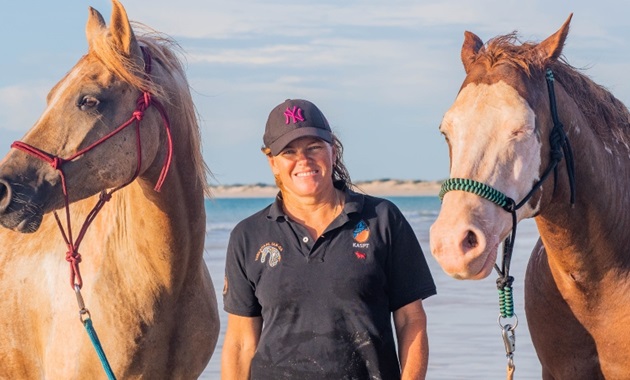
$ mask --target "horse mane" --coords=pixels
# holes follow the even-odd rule
[[[204,189],[204,194],[210,196],[207,177],[210,172],[202,157],[201,137],[198,120],[198,114],[190,94],[190,89],[183,66],[176,52],[181,53],[181,48],[173,39],[138,22],[132,22],[136,39],[140,45],[149,50],[154,63],[159,62],[170,74],[174,78],[175,88],[170,87],[166,89],[148,78],[145,73],[144,68],[124,54],[113,44],[111,38],[101,38],[91,44],[89,52],[99,59],[106,67],[128,83],[139,90],[149,92],[164,104],[176,105],[178,110],[183,114],[183,121],[177,125],[189,125],[186,155],[190,154],[198,180]]]
[[[630,113],[627,107],[609,91],[569,64],[563,56],[550,64],[546,62],[543,56],[532,51],[538,44],[529,42],[519,43],[516,31],[510,34],[498,36],[489,40],[485,46],[479,52],[477,60],[483,59],[487,61],[491,67],[498,64],[507,64],[522,71],[531,78],[534,73],[544,73],[547,67],[553,70],[555,80],[560,83],[577,104],[596,133],[603,138],[613,135],[626,135],[630,129]]]

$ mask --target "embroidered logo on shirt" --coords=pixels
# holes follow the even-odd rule
[[[370,235],[370,231],[368,226],[363,219],[354,227],[353,233],[353,237],[354,241],[353,246],[355,248],[364,249],[369,248],[369,244],[367,241]]]
[[[294,124],[298,122],[296,121],[303,121],[305,120],[302,114],[302,110],[298,107],[294,105],[293,109],[287,108],[284,112],[285,120],[285,124],[293,123]]]
[[[366,259],[366,255],[367,256],[365,253],[358,251],[356,251],[354,252],[357,258],[360,259]]]
[[[281,252],[284,250],[280,244],[272,242],[270,242],[263,245],[257,252],[255,260],[258,261],[260,258],[260,262],[264,264],[267,260],[267,256],[269,258],[268,262],[270,267],[275,267],[281,260]]]

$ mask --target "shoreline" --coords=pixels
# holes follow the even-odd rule
[[[369,195],[378,196],[437,196],[439,192],[442,181],[405,180],[385,179],[384,180],[362,181],[355,182],[355,190]],[[278,188],[274,185],[264,184],[215,185],[210,185],[211,198],[274,198],[278,192]]]

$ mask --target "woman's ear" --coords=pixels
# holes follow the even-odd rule
[[[275,157],[273,155],[269,154],[270,155],[267,155],[268,162],[274,176],[274,177],[278,175],[279,170],[278,169],[275,161]]]

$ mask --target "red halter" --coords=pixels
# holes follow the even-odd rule
[[[168,149],[161,172],[154,189],[159,192],[163,184],[171,163],[173,147],[169,119],[162,104],[157,100],[153,99],[148,91],[144,91],[138,98],[136,108],[128,120],[110,133],[83,149],[65,159],[48,153],[20,141],[13,142],[12,147],[23,151],[50,164],[55,170],[59,171],[62,183],[66,216],[67,234],[56,211],[53,213],[68,249],[66,259],[70,264],[70,283],[73,290],[75,286],[82,287],[82,280],[79,268],[81,257],[78,248],[89,226],[106,202],[110,200],[113,193],[133,182],[139,174],[142,162],[141,156],[140,122],[143,118],[144,113],[150,106],[154,106],[159,112],[162,118],[167,137]],[[127,182],[108,191],[104,189],[101,193],[98,201],[86,218],[76,240],[73,239],[70,217],[69,198],[63,166],[67,162],[71,161],[95,148],[135,122],[137,145],[137,168],[132,178]],[[145,63],[145,72],[148,78],[151,72],[151,57],[148,51],[143,46],[142,50]]]

